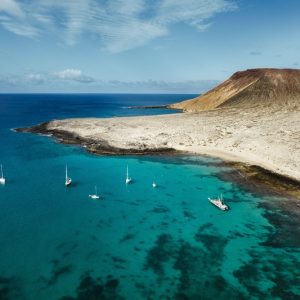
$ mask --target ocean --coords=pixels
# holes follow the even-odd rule
[[[47,137],[33,134],[12,132],[12,128],[28,126],[54,119],[77,117],[103,117],[175,113],[166,109],[128,109],[129,106],[168,104],[193,97],[189,95],[69,94],[1,94],[0,99],[0,157],[7,182],[5,186],[0,186],[0,299],[41,299],[45,300],[98,299],[237,299],[300,299],[300,221],[294,211],[300,210],[293,200],[281,195],[271,194],[259,187],[255,190],[228,180],[226,175],[237,171],[224,164],[220,159],[198,156],[98,156],[89,154],[82,147],[62,145]],[[231,209],[227,212],[220,211],[208,202],[208,197],[215,197],[221,194]],[[66,163],[74,183],[68,188],[64,187],[65,167]],[[134,183],[125,186],[125,177],[127,164]],[[88,197],[94,190],[95,184],[101,197],[98,201]],[[158,187],[151,187],[154,179]]]

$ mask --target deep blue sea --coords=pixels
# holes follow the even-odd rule
[[[221,160],[206,157],[188,156],[138,156],[112,157],[90,155],[80,147],[59,144],[49,137],[13,132],[11,128],[33,125],[47,120],[74,117],[104,117],[172,113],[173,111],[158,109],[129,109],[128,106],[166,104],[190,98],[194,95],[148,95],[108,94],[52,95],[48,94],[32,95],[2,95],[0,97],[0,157],[7,182],[5,186],[0,186],[0,299],[78,300],[85,299],[179,299],[300,299],[300,223],[293,210],[300,208],[289,209],[293,200],[278,196],[270,195],[258,187],[256,191],[227,180],[226,174],[237,171],[225,166]],[[212,206],[206,198],[222,194],[232,210],[223,212]],[[68,189],[64,185],[65,167],[67,163],[73,183]],[[131,185],[125,186],[126,165],[134,181]],[[97,200],[90,199],[88,195],[93,192],[96,184],[101,198]],[[157,183],[157,188],[152,188],[153,178]]]

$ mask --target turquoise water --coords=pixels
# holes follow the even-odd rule
[[[1,147],[0,154],[8,184],[0,188],[0,299],[217,299],[300,299],[300,243],[298,206],[292,206],[294,200],[268,194],[258,188],[254,191],[224,179],[228,173],[236,171],[227,167],[218,159],[190,156],[169,157],[161,156],[129,157],[106,157],[89,155],[80,147],[61,145],[46,137],[30,134],[13,133],[9,128],[28,125],[54,118],[85,116],[104,116],[157,113],[171,113],[171,111],[133,110],[125,108],[131,105],[169,103],[191,97],[190,95],[11,95],[0,95],[0,131]],[[232,210],[224,213],[209,204],[206,198],[220,194],[221,192]],[[64,187],[64,169],[67,162],[74,183],[69,189]],[[94,185],[98,186],[101,200],[91,200],[87,195],[94,192]],[[131,185],[125,186],[126,164],[134,181]],[[153,178],[157,183],[157,188],[152,188]]]

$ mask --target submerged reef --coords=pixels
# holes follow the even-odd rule
[[[118,291],[119,285],[119,280],[116,279],[109,276],[104,280],[100,278],[95,279],[88,273],[84,273],[81,278],[78,286],[76,290],[76,296],[65,296],[59,299],[62,300],[100,300],[98,299],[105,300],[124,300],[125,298],[120,295]]]
[[[0,299],[3,300],[24,299],[22,293],[20,283],[17,278],[13,277],[10,277],[0,276]]]
[[[175,240],[170,234],[162,234],[158,236],[154,245],[148,252],[145,263],[145,270],[152,270],[157,277],[158,282],[162,282],[166,283],[169,274],[167,270],[171,268],[179,273],[176,279],[175,289],[171,285],[168,289],[166,299],[175,299],[180,300],[187,299],[257,299],[299,299],[300,295],[300,290],[294,287],[300,287],[300,277],[299,275],[300,263],[294,256],[288,256],[287,252],[278,251],[267,246],[263,247],[258,250],[249,248],[248,256],[251,258],[241,264],[239,268],[234,271],[232,275],[237,281],[239,285],[233,285],[228,278],[222,275],[227,273],[222,272],[223,265],[227,258],[225,250],[229,240],[236,237],[231,234],[227,239],[221,235],[211,223],[207,223],[200,227],[194,237],[194,243],[183,240]],[[271,238],[273,233],[272,232],[266,237],[266,241]],[[294,289],[289,288],[291,283]]]

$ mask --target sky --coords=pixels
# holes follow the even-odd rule
[[[195,94],[204,92],[231,76],[234,72],[251,68],[269,67],[276,68],[300,68],[300,0],[295,0],[0,0],[0,93],[30,92],[61,93],[67,92],[98,93],[188,93]]]

